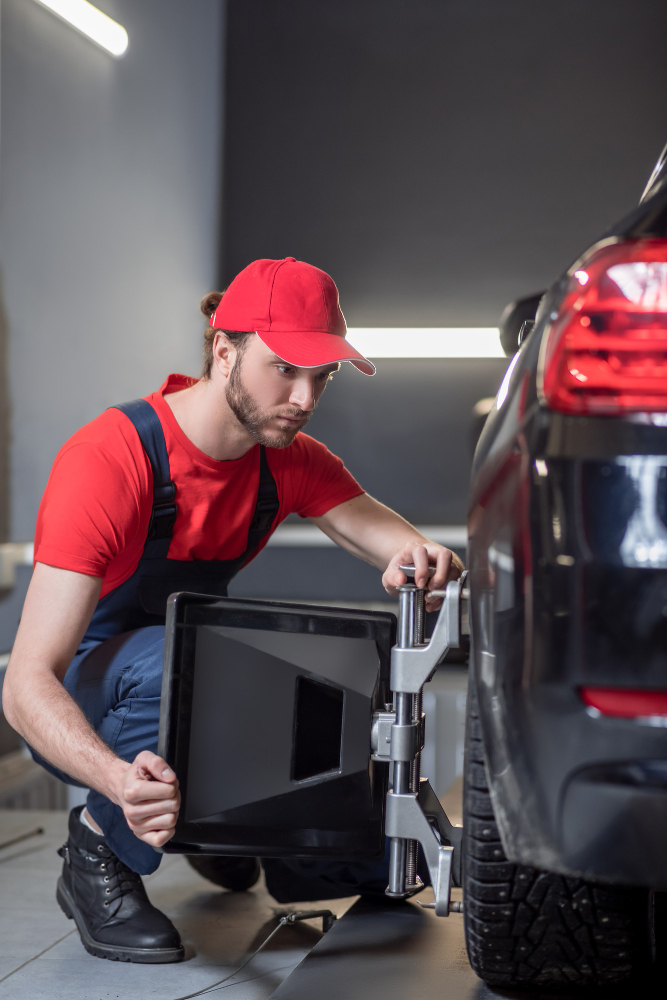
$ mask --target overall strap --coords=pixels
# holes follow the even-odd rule
[[[176,518],[177,506],[175,502],[176,488],[171,478],[164,433],[158,415],[150,403],[142,398],[113,407],[122,411],[135,426],[143,447],[150,461],[153,473],[153,508],[143,558],[166,558]],[[238,561],[242,564],[257,548],[270,529],[279,509],[279,501],[277,485],[269,467],[264,446],[260,446],[260,473],[256,505],[249,529],[246,549]]]
[[[258,492],[256,504],[248,535],[248,543],[245,551],[239,559],[243,561],[255,551],[270,529],[279,509],[279,499],[277,485],[269,468],[265,448],[262,444],[260,448],[260,470]]]
[[[176,488],[171,478],[168,456],[162,425],[154,408],[148,401],[140,398],[114,407],[124,413],[134,425],[151,465],[153,476],[153,505],[143,557],[148,558],[166,558],[176,518],[177,506],[175,502]]]

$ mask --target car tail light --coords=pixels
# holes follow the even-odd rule
[[[667,691],[608,688],[587,688],[582,688],[580,692],[582,699],[587,706],[597,709],[601,714],[623,718],[634,718],[667,716]]]
[[[546,336],[543,366],[543,396],[548,407],[564,413],[586,415],[614,415],[635,411],[667,411],[667,239],[643,239],[608,245],[593,251],[579,263],[571,275],[562,304]]]

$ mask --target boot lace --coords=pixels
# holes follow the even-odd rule
[[[106,906],[128,894],[138,890],[143,891],[143,884],[140,876],[126,865],[103,845],[98,845],[99,856],[100,871],[104,872],[105,893],[106,897],[104,904]]]

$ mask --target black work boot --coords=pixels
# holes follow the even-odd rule
[[[196,872],[216,885],[235,892],[246,891],[256,884],[260,876],[261,871],[259,858],[247,857],[200,855],[186,856],[187,860]]]
[[[140,877],[116,857],[106,844],[103,836],[91,830],[81,822],[82,805],[70,811],[68,842],[58,852],[65,860],[62,875],[58,881],[56,899],[67,917],[75,920],[84,946],[89,953],[99,958],[138,963],[167,963],[181,960],[185,954],[178,932],[169,919],[149,902]]]

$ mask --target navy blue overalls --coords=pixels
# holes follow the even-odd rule
[[[170,594],[181,590],[226,596],[228,585],[269,531],[278,512],[279,501],[276,483],[269,468],[264,447],[259,447],[259,483],[257,499],[244,553],[232,560],[176,560],[167,558],[177,513],[176,487],[171,478],[168,456],[162,425],[154,408],[144,398],[116,406],[133,422],[150,462],[153,476],[153,504],[147,537],[140,562],[132,576],[99,601],[79,650],[131,630],[153,626],[164,626],[166,602]]]
[[[272,527],[279,505],[277,486],[270,471],[263,445],[258,448],[259,474],[258,494],[244,552],[236,559],[224,561],[181,561],[166,558],[177,514],[177,490],[171,478],[164,433],[156,410],[144,399],[117,406],[133,422],[151,465],[153,476],[153,505],[148,533],[140,562],[130,578],[99,601],[85,636],[65,676],[63,684],[104,742],[121,758],[131,762],[141,750],[157,750],[164,640],[166,602],[169,595],[179,589],[226,596],[228,585]],[[340,860],[296,859],[264,859],[267,887],[280,903],[351,895],[361,891],[382,895],[387,884],[388,870],[386,862],[344,864]],[[163,856],[131,833],[121,809],[98,791],[90,790],[86,807],[103,831],[110,849],[141,876],[154,872]],[[34,758],[51,772],[70,784],[79,784],[44,761],[33,751]]]
[[[234,560],[184,561],[167,558],[177,512],[178,497],[171,476],[163,429],[156,411],[147,400],[140,399],[117,406],[133,422],[150,463],[153,476],[153,507],[146,541],[138,567],[129,579],[99,600],[82,642],[65,676],[64,685],[103,740],[122,758],[131,762],[142,749],[157,750],[166,603],[169,593],[184,590],[225,596],[230,582],[270,530],[279,508],[277,485],[268,466],[264,446],[258,447],[259,475],[258,494],[244,552]],[[147,874],[157,868],[161,855],[134,836],[127,825],[121,809],[96,790],[90,790],[87,803],[91,815],[99,824],[112,851],[139,874]],[[77,783],[35,755],[42,765],[68,783]]]

